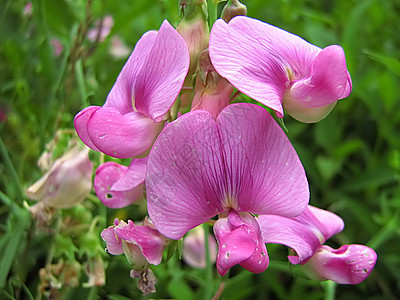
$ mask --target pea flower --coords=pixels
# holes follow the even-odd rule
[[[265,243],[277,243],[286,245],[293,249],[298,255],[288,256],[290,263],[306,265],[311,277],[321,280],[329,279],[341,284],[358,284],[367,278],[373,270],[376,262],[377,256],[374,250],[364,245],[345,245],[336,250],[326,245],[322,245],[327,239],[343,230],[344,224],[342,219],[333,213],[309,205],[300,216],[290,218],[274,215],[260,215],[258,221],[262,230],[262,235]]]
[[[158,32],[150,31],[142,36],[117,79],[115,84],[109,94],[103,107],[91,106],[86,108],[76,115],[74,123],[77,133],[84,143],[92,149],[103,152],[107,155],[120,158],[129,158],[145,153],[152,144],[163,127],[164,116],[173,104],[182,87],[189,65],[189,57],[188,50],[183,39],[168,22],[164,21]]]
[[[170,240],[159,233],[150,221],[146,219],[142,224],[136,225],[133,221],[129,220],[128,223],[114,219],[114,225],[103,230],[101,234],[102,239],[107,243],[107,252],[114,255],[126,254],[125,255],[133,270],[140,271],[145,270],[148,264],[159,265],[162,259],[162,254]]]
[[[103,164],[96,170],[94,181],[94,187],[96,194],[103,204],[111,208],[122,208],[127,206],[139,199],[143,194],[144,186],[144,182],[146,174],[146,166],[147,158],[143,158],[139,159],[133,159],[128,167],[110,161]]]
[[[308,183],[301,162],[283,131],[264,109],[254,104],[231,104],[221,112],[215,121],[209,112],[198,110],[189,112],[166,126],[156,141],[148,157],[146,188],[148,199],[148,212],[155,226],[161,234],[172,239],[180,239],[189,230],[207,221],[216,215],[220,217],[214,226],[214,232],[218,242],[217,270],[224,276],[231,266],[238,264],[252,272],[263,272],[267,267],[269,262],[266,249],[262,239],[260,227],[253,214],[273,214],[291,217],[299,215],[306,207],[309,197]]]
[[[221,20],[217,20],[211,30],[209,47],[211,60],[217,72],[243,93],[276,111],[278,117],[283,118],[283,108],[294,118],[300,121],[309,123],[316,122],[324,118],[333,108],[337,100],[345,98],[350,94],[352,84],[350,75],[347,69],[345,57],[343,49],[337,45],[332,45],[322,49],[311,44],[297,36],[276,27],[248,17],[236,16],[228,24]]]

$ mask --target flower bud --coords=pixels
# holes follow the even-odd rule
[[[233,86],[225,79],[220,76],[215,70],[210,60],[208,49],[206,49],[201,54],[199,58],[198,75],[196,80],[195,93],[192,103],[192,110],[204,110],[210,112],[215,120],[219,114],[225,107],[229,105],[231,95],[233,91]]]
[[[190,65],[187,78],[190,78],[196,70],[198,59],[201,52],[208,47],[209,37],[210,32],[207,21],[207,5],[205,0],[194,0],[192,1],[181,1],[183,17],[176,29],[183,38],[189,50],[190,58]]]
[[[228,23],[230,20],[236,16],[241,15],[246,16],[247,14],[247,7],[241,3],[237,0],[229,0],[227,4],[224,8],[222,12],[221,17],[224,21]]]
[[[28,188],[27,193],[28,197],[42,202],[44,205],[56,208],[70,208],[83,201],[91,191],[92,185],[92,172],[93,166],[88,156],[88,148],[82,150],[77,146],[67,152],[60,158],[56,160],[49,171],[44,176],[31,186]]]
[[[201,227],[196,227],[188,233],[185,237],[183,241],[183,259],[189,266],[197,268],[205,268],[206,266],[205,238],[204,232]],[[209,240],[208,244],[211,263],[215,263],[216,259],[217,250],[217,246],[215,238],[210,234],[208,238]]]
[[[356,284],[360,283],[368,277],[374,268],[377,258],[377,256],[374,250],[366,246],[354,244],[350,245],[344,245],[337,250],[323,244],[305,265],[306,266],[310,276],[320,280],[326,280],[328,279],[340,284]]]

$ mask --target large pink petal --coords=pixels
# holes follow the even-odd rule
[[[88,122],[87,129],[90,138],[94,145],[104,153],[110,156],[121,158],[130,158],[144,153],[152,144],[162,128],[162,124],[156,124],[149,118],[142,114],[135,112],[128,113],[123,115],[116,109],[111,107],[104,107],[93,112]]]
[[[99,151],[100,151],[93,143],[89,135],[87,127],[89,119],[94,112],[101,108],[102,107],[94,106],[89,106],[81,111],[75,116],[74,121],[74,125],[77,133],[81,140],[89,147],[94,150]]]
[[[134,188],[144,183],[146,175],[147,165],[147,157],[139,159],[133,159],[129,166],[127,171],[124,176],[123,176],[116,182],[112,186],[112,191],[126,191]]]
[[[348,74],[344,52],[340,46],[336,45],[332,45],[325,48],[318,54],[311,66],[311,71],[309,76],[294,83],[289,92],[289,98],[293,101],[301,102],[302,105],[309,108],[324,106],[332,103],[341,98],[348,88]]]
[[[221,141],[224,160],[224,167],[226,179],[224,186],[224,197],[223,201],[226,207],[230,203],[235,210],[260,214],[277,214],[287,216],[295,216],[300,214],[305,208],[309,200],[309,193],[308,184],[304,169],[293,147],[283,131],[265,109],[251,104],[232,104],[222,111],[217,120]]]
[[[275,110],[280,118],[284,115],[281,103],[284,93],[290,81],[299,77],[308,75],[311,63],[320,49],[308,43],[299,37],[273,26],[247,17],[239,16],[234,18],[227,24],[222,20],[217,20],[214,24],[210,37],[210,57],[217,72],[230,81],[239,90],[254,99]]]
[[[179,118],[164,129],[157,140],[149,155],[146,183],[149,213],[156,227],[166,236],[177,239],[183,236],[188,230],[197,226],[216,214],[231,209],[259,214],[266,213],[275,213],[287,216],[299,215],[307,205],[309,196],[307,180],[302,166],[293,148],[282,130],[262,107],[250,104],[235,104],[227,107],[219,116],[216,124],[209,113],[202,111],[194,111]]]
[[[181,89],[189,67],[190,58],[187,47],[183,39],[175,29],[166,21],[164,21],[157,35],[145,61],[140,71],[137,75],[133,90],[134,90],[135,106],[138,111],[153,119],[156,122],[161,121],[162,117],[172,106]]]
[[[120,208],[125,207],[129,205],[140,198],[143,194],[143,185],[138,185],[130,188],[130,189],[115,191],[112,189],[113,185],[126,175],[128,171],[127,167],[120,165],[114,162],[107,162],[103,164],[96,170],[96,174],[94,180],[94,186],[96,194],[104,205],[111,208]]]
[[[224,191],[218,187],[219,182],[223,176],[221,167],[222,163],[217,127],[210,114],[204,111],[194,111],[184,115],[166,126],[156,141],[149,155],[147,169],[146,188],[148,199],[148,208],[149,214],[157,229],[164,235],[170,238],[179,239],[189,230],[205,222],[223,209],[219,200]]]
[[[259,215],[258,221],[260,225],[265,243],[276,243],[283,244],[295,250],[298,256],[289,256],[289,260],[295,265],[310,258],[325,241],[338,232],[342,231],[344,224],[341,218],[331,212],[316,208],[309,205],[302,214],[296,217],[289,218],[276,215]]]
[[[148,56],[157,36],[157,31],[150,31],[145,33],[137,43],[134,50],[120,73],[113,87],[108,96],[104,107],[115,107],[122,115],[133,111],[133,104],[135,100],[133,95],[136,78]]]
[[[345,245],[336,250],[324,245],[320,247],[317,253],[307,262],[306,266],[308,266],[319,279],[329,279],[341,284],[358,284],[367,278],[373,270],[377,259],[377,255],[374,250],[366,246],[353,244],[354,245]]]
[[[126,242],[136,245],[140,248],[143,254],[147,261],[151,264],[156,265],[160,264],[162,257],[163,252],[168,244],[170,240],[162,235],[155,229],[151,228],[148,226],[138,226],[134,224],[130,219],[127,224],[120,226],[115,227],[115,231],[119,238],[120,238]]]

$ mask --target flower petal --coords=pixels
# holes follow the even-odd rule
[[[265,245],[262,240],[260,228],[256,220],[249,214],[240,215],[240,214],[232,210],[228,214],[227,218],[221,218],[214,224],[214,232],[218,242],[217,269],[220,275],[224,276],[230,268],[239,263],[241,266],[254,273],[261,273],[267,269],[269,262]]]
[[[135,100],[133,95],[136,78],[143,66],[148,56],[157,36],[157,31],[149,31],[142,36],[137,43],[131,55],[124,66],[119,75],[105,102],[104,107],[112,107],[117,109],[122,115],[133,111],[133,101]]]
[[[150,217],[159,231],[164,235],[173,239],[179,239],[189,230],[203,223],[223,209],[218,197],[222,191],[218,190],[215,184],[221,175],[218,166],[222,165],[222,161],[216,125],[209,113],[204,111],[194,111],[180,117],[175,121],[167,125],[159,136],[150,152],[148,160],[146,183],[146,188],[148,199],[148,209]]]
[[[128,243],[136,245],[140,248],[143,254],[146,259],[150,264],[157,265],[161,262],[163,253],[170,240],[162,235],[155,229],[151,228],[148,226],[138,226],[134,224],[130,219],[126,225],[126,223],[121,226],[115,227],[115,231],[118,236],[123,240]]]
[[[127,167],[120,165],[114,162],[106,162],[99,167],[96,171],[96,174],[94,180],[94,186],[96,194],[104,205],[111,208],[120,208],[125,207],[129,205],[140,198],[143,194],[143,185],[139,185],[132,188],[133,189],[115,191],[111,188],[120,178],[124,177],[128,171]]]
[[[254,99],[276,111],[279,117],[283,117],[283,109],[281,103],[285,90],[289,82],[289,78],[308,73],[312,60],[321,49],[308,43],[299,37],[273,26],[247,17],[239,16],[234,18],[227,24],[220,19],[215,22],[210,35],[210,56],[213,64],[218,73],[229,81],[239,90]]]
[[[104,153],[110,156],[120,158],[130,158],[142,154],[151,146],[158,134],[162,129],[162,124],[157,124],[145,116],[137,112],[133,112],[122,115],[115,108],[109,107],[103,107],[92,114],[88,123],[87,128],[90,138],[94,145]]]
[[[87,125],[90,118],[94,112],[101,108],[102,107],[94,106],[89,106],[81,111],[75,116],[74,121],[74,125],[77,133],[81,140],[90,148],[97,151],[100,151],[94,144],[91,139],[88,132]]]
[[[109,227],[101,232],[101,236],[103,240],[107,243],[107,252],[114,255],[119,255],[124,253],[124,250],[122,245],[122,241],[118,238],[114,230],[115,226],[117,226],[119,222],[116,218],[114,222],[115,225]]]
[[[309,193],[308,184],[304,169],[293,147],[283,131],[266,110],[258,106],[250,104],[233,104],[224,109],[218,117],[217,122],[223,152],[225,176],[224,200],[233,203],[233,208],[238,211],[260,214],[277,214],[287,216],[295,216],[300,214],[305,208],[309,200]]]
[[[311,71],[309,76],[294,83],[290,89],[289,94],[289,100],[301,102],[302,105],[310,108],[324,106],[337,101],[345,93],[348,86],[348,74],[344,52],[340,46],[336,45],[332,45],[325,48],[318,54],[311,66]]]
[[[319,279],[329,279],[341,284],[358,284],[367,278],[372,271],[376,263],[377,255],[374,250],[366,246],[354,244],[352,245],[345,245],[336,250],[328,246],[321,246],[316,254],[308,261],[306,265],[313,270]]]
[[[137,75],[133,90],[134,90],[135,106],[138,111],[153,119],[156,122],[160,122],[163,116],[172,106],[181,89],[188,70],[190,61],[188,49],[183,39],[175,29],[165,19],[157,35],[141,70]]]
[[[294,264],[300,263],[310,258],[315,253],[322,243],[323,243],[333,235],[343,230],[344,224],[341,218],[330,212],[308,205],[302,214],[296,217],[289,218],[276,215],[259,215],[258,219],[265,243],[276,243],[283,244],[295,250],[298,256],[289,256],[289,260]]]
[[[147,165],[147,157],[145,158],[137,159],[133,159],[130,164],[127,171],[124,176],[123,176],[116,182],[112,185],[111,190],[114,191],[126,191],[134,188],[144,183],[146,175]]]

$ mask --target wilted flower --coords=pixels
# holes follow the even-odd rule
[[[147,158],[140,159],[133,159],[129,167],[124,166],[113,162],[107,162],[103,164],[96,170],[96,174],[94,180],[94,186],[96,194],[105,206],[112,208],[121,208],[129,205],[140,198],[143,194],[144,182],[146,174],[146,166]]]
[[[46,206],[57,208],[69,208],[81,202],[87,197],[91,190],[92,186],[92,172],[93,166],[88,156],[89,148],[82,149],[78,146],[71,149],[60,158],[56,160],[49,171],[44,176],[31,186],[28,189],[26,193],[32,199],[38,200]]]
[[[221,217],[214,226],[214,232],[219,243],[217,267],[220,274],[224,276],[231,266],[238,264],[253,272],[262,272],[268,267],[268,258],[258,223],[252,214],[270,214],[286,216],[297,216],[304,210],[308,202],[309,194],[307,181],[304,170],[296,153],[283,131],[263,108],[250,104],[234,104],[225,108],[215,121],[207,111],[192,111],[166,126],[155,143],[149,155],[146,182],[149,214],[157,229],[164,235],[173,239],[179,239],[189,230],[207,221],[217,214]]]
[[[205,236],[204,231],[201,227],[197,227],[192,230],[188,232],[183,241],[183,249],[182,256],[184,260],[189,266],[197,268],[206,268],[206,257]],[[216,261],[217,247],[216,241],[212,235],[208,235],[208,246],[211,264]]]
[[[299,37],[273,26],[247,17],[239,16],[232,19],[228,24],[221,20],[216,21],[211,31],[209,48],[211,60],[218,73],[225,78],[240,91],[276,111],[279,118],[283,117],[283,108],[294,118],[303,122],[316,122],[324,118],[333,108],[337,100],[347,97],[351,90],[351,79],[346,64],[345,56],[342,48],[337,45],[332,45],[322,49],[310,44]]]
[[[91,106],[86,108],[76,115],[74,123],[77,133],[84,143],[92,149],[102,152],[113,157],[124,158],[134,157],[147,151],[163,127],[164,116],[171,107],[180,91],[189,66],[189,56],[187,48],[182,38],[168,22],[164,21],[159,31],[150,31],[142,36],[121,72],[103,107]]]
[[[323,280],[329,279],[342,284],[357,284],[368,277],[375,265],[377,257],[375,251],[367,246],[359,245],[345,245],[336,250],[322,244],[333,235],[343,230],[344,224],[342,219],[333,213],[309,205],[300,216],[294,217],[286,217],[270,215],[260,215],[258,220],[262,231],[263,238],[265,243],[276,243],[283,244],[292,248],[296,252],[297,256],[289,256],[290,263],[305,265],[312,275],[318,279]]]
[[[223,10],[221,14],[221,18],[226,22],[228,23],[230,20],[236,16],[242,15],[245,16],[247,15],[247,7],[241,3],[237,0],[229,0]]]

